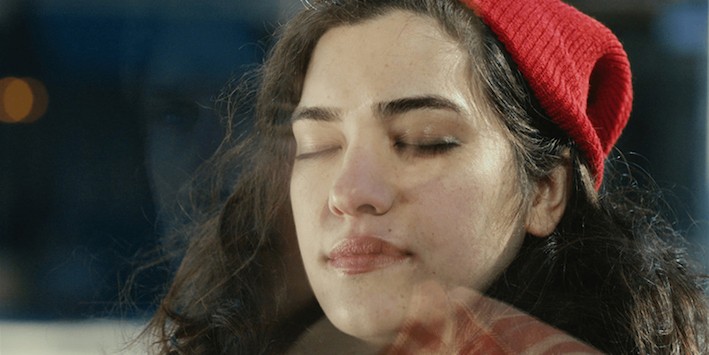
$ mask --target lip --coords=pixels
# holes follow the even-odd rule
[[[399,248],[388,242],[376,237],[370,236],[355,237],[348,238],[335,245],[328,255],[327,262],[329,266],[346,274],[351,275],[366,273],[385,268],[392,265],[400,263],[407,259],[411,255],[406,251]]]

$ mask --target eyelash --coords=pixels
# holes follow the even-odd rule
[[[333,147],[311,152],[298,154],[293,158],[296,160],[303,160],[325,155],[333,152],[340,149],[337,147]]]
[[[408,143],[398,139],[394,144],[394,148],[399,152],[419,156],[433,156],[445,153],[460,146],[460,143],[454,139],[448,137],[441,140],[423,143]],[[303,160],[323,156],[340,149],[337,147],[333,147],[313,152],[297,154],[294,158],[296,160]]]
[[[459,146],[461,144],[453,139],[449,138],[442,139],[444,140],[422,143],[415,143],[413,144],[402,141],[397,141],[393,144],[396,150],[422,156],[431,156],[445,153]]]

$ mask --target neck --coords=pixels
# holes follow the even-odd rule
[[[288,350],[287,355],[294,355],[319,353],[358,354],[376,354],[380,352],[373,347],[359,340],[340,331],[324,316],[322,317],[305,330],[292,346]]]

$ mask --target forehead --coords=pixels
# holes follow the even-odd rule
[[[382,100],[389,100],[401,97],[434,94],[449,96],[458,96],[456,101],[470,99],[470,79],[467,54],[455,40],[445,33],[433,18],[403,11],[393,11],[385,15],[354,25],[340,26],[327,31],[321,38],[315,48],[307,71],[300,105],[320,105],[324,102],[312,102],[322,98],[328,100],[327,104],[336,104],[338,99],[358,99],[366,100],[373,95]]]

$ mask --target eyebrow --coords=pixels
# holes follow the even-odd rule
[[[326,107],[302,107],[296,108],[291,117],[291,122],[305,119],[309,119],[317,121],[334,121],[339,119],[339,111],[335,109]]]
[[[430,109],[447,110],[460,114],[464,111],[461,107],[449,99],[435,95],[426,95],[422,96],[406,97],[376,104],[376,114],[384,119],[416,110]],[[291,118],[292,122],[304,119],[310,119],[318,121],[334,121],[340,119],[340,113],[337,109],[326,107],[300,107],[295,110]]]
[[[382,117],[390,117],[416,110],[429,109],[449,110],[459,114],[462,112],[462,108],[449,99],[434,95],[408,97],[378,104],[378,112],[380,112]]]

